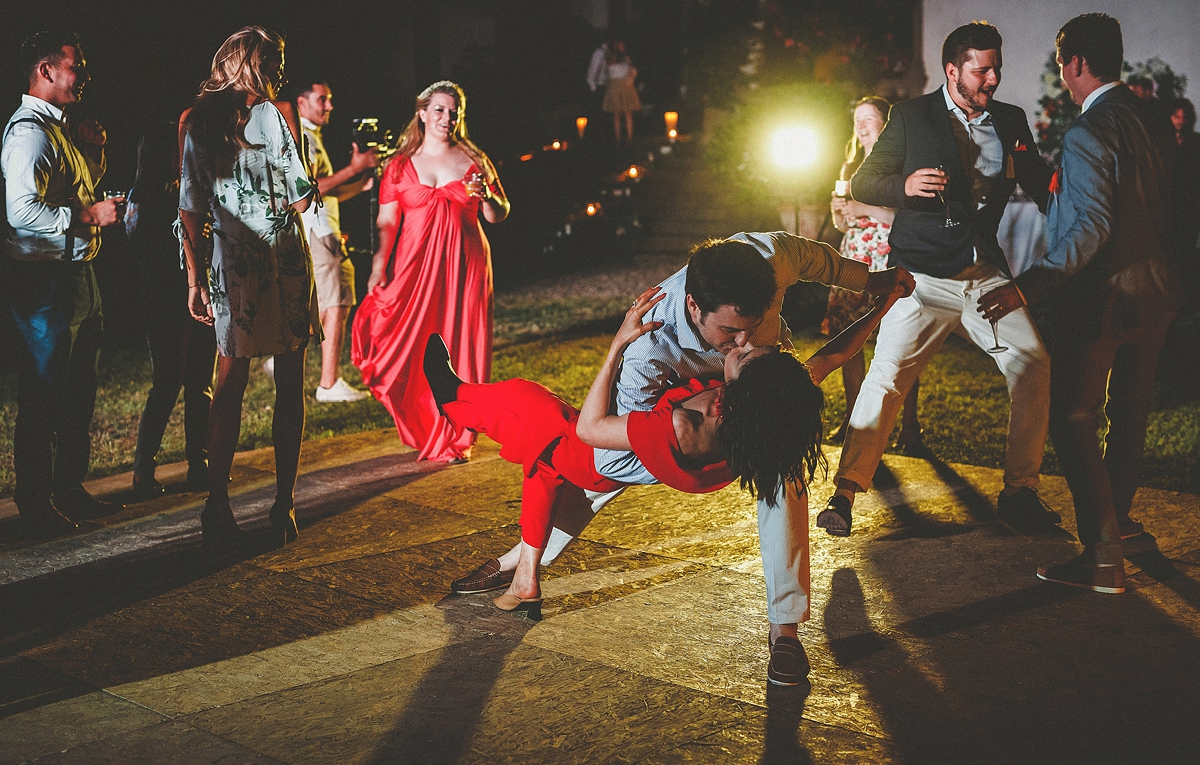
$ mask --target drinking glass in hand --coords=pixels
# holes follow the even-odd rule
[[[849,181],[841,180],[837,180],[835,183],[835,196],[842,198],[847,198],[849,191]]]
[[[948,205],[944,196],[944,190],[940,190],[936,192],[939,199],[943,205],[945,217],[943,228],[951,228],[959,225],[959,222],[952,219]],[[938,165],[934,168],[946,176],[946,170],[944,165]]]
[[[999,345],[997,326],[997,319],[990,320],[994,341],[993,347],[984,349],[986,352],[994,354],[1000,353],[1008,350],[1008,347]]]

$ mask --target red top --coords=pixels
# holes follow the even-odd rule
[[[633,451],[652,475],[663,484],[688,493],[707,493],[719,490],[733,482],[734,478],[724,460],[696,469],[686,468],[680,463],[688,459],[683,455],[674,430],[672,414],[677,405],[701,392],[724,385],[720,380],[701,381],[693,378],[685,385],[667,390],[652,410],[632,412],[628,414],[627,433]]]

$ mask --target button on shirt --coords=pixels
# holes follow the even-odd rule
[[[340,217],[339,202],[335,194],[322,196],[322,205],[310,204],[307,210],[300,215],[307,231],[311,231],[317,237],[324,237],[333,234],[340,234]],[[323,144],[320,127],[305,118],[299,117],[306,146],[308,162],[313,171],[314,178],[330,177],[334,172],[332,164]]]
[[[12,229],[4,248],[13,259],[30,261],[49,260],[87,261],[95,257],[100,245],[100,228],[72,223],[79,211],[95,202],[95,185],[104,172],[104,163],[93,163],[74,145],[67,131],[62,109],[25,93],[22,103],[6,125],[0,159],[5,182],[7,219]]]
[[[948,91],[948,85],[942,88],[948,110],[956,118],[950,122],[963,165],[972,182],[972,196],[978,210],[986,204],[1003,170],[1004,154],[1002,142],[995,129],[990,113],[985,111],[973,119],[968,120],[965,112],[954,103]]]
[[[636,339],[624,352],[615,395],[615,410],[618,415],[630,412],[651,410],[664,391],[694,378],[704,380],[723,377],[724,355],[706,343],[691,323],[686,306],[686,266],[659,285],[665,297],[645,316],[645,321],[663,321],[664,326]],[[752,246],[774,266],[777,289],[774,299],[750,341],[755,347],[783,343],[790,348],[790,332],[779,314],[786,289],[799,281],[813,281],[861,292],[867,285],[868,265],[839,255],[831,246],[783,232],[766,233],[740,233],[728,238]],[[631,451],[595,449],[595,464],[598,472],[608,478],[630,484],[648,484],[657,482]]]

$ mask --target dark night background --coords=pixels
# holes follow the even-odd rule
[[[190,105],[218,47],[229,34],[248,24],[266,25],[286,38],[286,71],[293,82],[311,75],[329,81],[337,107],[323,136],[337,168],[348,158],[350,119],[371,116],[398,134],[413,113],[414,95],[435,79],[455,79],[468,93],[467,119],[472,138],[499,164],[516,213],[501,228],[490,228],[498,284],[517,277],[527,264],[522,262],[523,239],[550,213],[536,196],[549,191],[549,184],[515,176],[516,157],[556,138],[569,137],[578,114],[591,114],[595,129],[611,130],[584,83],[588,59],[603,34],[621,34],[627,39],[644,81],[643,100],[659,114],[663,108],[678,108],[681,48],[689,2],[678,0],[646,2],[484,1],[472,0],[325,3],[300,1],[35,3],[0,2],[0,112],[5,118],[15,110],[27,85],[16,69],[20,43],[32,32],[62,23],[79,31],[92,80],[73,114],[96,117],[109,131],[108,170],[100,189],[127,189],[133,183],[140,126],[152,119],[174,119]],[[103,287],[108,345],[137,342],[136,333],[122,331],[137,321],[135,279],[122,232],[108,228],[96,267]],[[367,260],[368,209],[365,195],[343,204],[343,227]],[[605,18],[609,29],[598,32],[583,15]],[[8,330],[0,321],[0,339]]]
[[[11,115],[27,85],[15,66],[21,42],[32,32],[61,23],[81,34],[92,80],[74,114],[96,117],[109,131],[108,170],[100,189],[127,190],[134,180],[137,142],[147,120],[174,119],[190,105],[220,43],[241,26],[260,23],[285,37],[287,74],[295,83],[310,76],[330,82],[336,108],[323,137],[337,168],[348,160],[352,117],[378,117],[383,127],[399,133],[413,113],[414,95],[436,79],[454,79],[467,90],[469,134],[497,163],[514,209],[502,226],[488,226],[498,287],[619,251],[612,241],[545,256],[547,242],[575,206],[588,200],[606,173],[641,157],[620,155],[611,146],[611,121],[585,83],[586,66],[597,43],[604,37],[623,38],[636,66],[644,111],[635,117],[635,135],[661,134],[663,110],[679,111],[681,133],[698,133],[710,111],[733,115],[706,151],[706,161],[727,178],[731,196],[749,188],[760,193],[770,185],[743,170],[743,148],[772,115],[799,103],[826,116],[836,146],[848,130],[849,104],[864,92],[920,92],[924,74],[914,69],[913,0],[567,0],[406,0],[338,3],[268,0],[197,2],[50,2],[0,0],[0,117]],[[105,305],[107,346],[139,343],[136,274],[121,230],[109,228],[96,266]],[[365,194],[342,205],[342,218],[363,284],[369,269],[369,209]],[[535,162],[517,160],[557,138],[573,138],[575,118],[583,113],[592,119],[581,152],[538,152]],[[7,316],[0,317],[0,368],[12,362]],[[840,153],[828,152],[820,183],[835,173]],[[744,67],[751,49],[760,62],[755,73]]]

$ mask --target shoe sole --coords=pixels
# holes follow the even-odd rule
[[[494,591],[507,588],[509,586],[510,582],[484,588],[467,590],[451,588],[451,594],[465,595],[476,594]]]
[[[1106,587],[1098,585],[1091,585],[1051,578],[1038,571],[1037,577],[1043,581],[1090,590],[1098,593],[1107,594],[1123,594],[1127,588],[1121,587]]]
[[[768,682],[774,685],[785,687],[793,687],[809,683],[809,679],[805,678],[801,680],[792,682],[787,682],[780,680],[778,680],[768,675]]]

